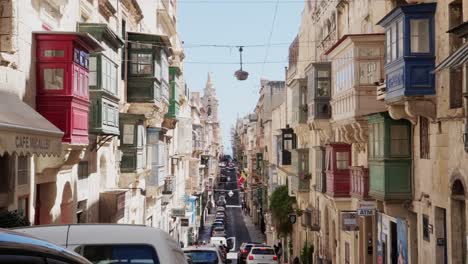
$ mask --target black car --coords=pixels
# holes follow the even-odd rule
[[[50,263],[71,264],[92,264],[88,260],[75,253],[58,246],[42,240],[23,234],[3,229],[0,229],[0,263],[20,264],[46,264]]]

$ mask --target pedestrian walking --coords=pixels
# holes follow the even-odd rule
[[[296,256],[293,261],[293,264],[300,264],[300,261],[298,257]]]
[[[282,243],[280,242],[278,242],[278,250],[276,254],[277,254],[278,259],[281,259],[283,252]]]

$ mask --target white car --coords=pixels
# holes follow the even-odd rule
[[[223,259],[219,251],[216,247],[212,246],[204,246],[200,247],[188,247],[183,249],[185,255],[190,256],[190,257],[193,264],[224,264]]]
[[[73,224],[69,225],[50,225],[16,228],[14,231],[27,234],[47,241],[66,248],[80,254],[93,263],[112,263],[116,262],[123,263],[180,263],[187,264],[187,260],[179,244],[168,234],[160,229],[139,225],[107,224]]]
[[[256,246],[251,248],[250,252],[247,257],[246,262],[246,264],[277,264],[278,262],[278,258],[273,248],[268,246]]]

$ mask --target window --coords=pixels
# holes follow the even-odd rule
[[[316,97],[328,97],[330,96],[329,92],[330,88],[330,82],[329,71],[323,70],[318,70],[317,73],[317,80]]]
[[[423,224],[423,239],[428,242],[430,241],[430,237],[429,224],[429,218],[428,216],[423,214],[422,220]]]
[[[17,161],[17,179],[18,185],[24,185],[29,184],[29,157],[27,156],[18,156]]]
[[[219,263],[217,252],[213,250],[195,250],[193,251],[185,251],[184,253],[189,256],[191,257],[193,263]]]
[[[391,27],[386,33],[386,59],[387,63],[391,62]]]
[[[161,53],[161,77],[163,81],[168,82],[169,82],[169,68],[167,58],[163,50]]]
[[[43,56],[46,57],[64,57],[64,50],[44,50]]]
[[[102,88],[107,91],[114,95],[117,95],[117,65],[115,64],[107,58],[103,56],[101,58],[101,74]]]
[[[463,72],[461,68],[453,68],[451,69],[450,70],[450,91],[449,89],[450,97],[450,108],[459,108],[463,106],[462,96],[463,78],[462,76]]]
[[[390,141],[391,139],[390,146],[390,154],[393,156],[408,156],[409,154],[409,146],[408,127],[404,125],[391,125],[390,134]]]
[[[421,116],[420,119],[420,158],[423,159],[429,159],[430,157],[430,151],[429,126],[429,122],[427,118]]]
[[[89,85],[92,86],[96,86],[97,84],[97,59],[95,56],[91,56],[89,62],[89,75],[88,73],[89,81]]]
[[[153,68],[152,61],[153,57],[151,53],[131,53],[130,60],[130,73],[134,75],[149,75],[153,74]]]
[[[403,20],[401,20],[397,22],[398,27],[398,57],[402,57],[404,52],[403,45],[403,26]]]
[[[360,83],[363,84],[373,84],[378,81],[379,81],[380,77],[380,63],[377,61],[373,61],[369,62],[361,62],[359,63],[360,73]]]
[[[426,53],[430,52],[429,39],[429,19],[411,19],[410,23],[411,41],[411,52],[414,53]]]
[[[384,123],[375,123],[370,126],[369,133],[369,156],[370,158],[374,158],[383,157],[384,155]]]
[[[349,153],[347,152],[336,152],[336,168],[339,170],[344,170],[349,168]]]
[[[64,69],[58,68],[50,68],[48,69],[44,69],[44,89],[49,90],[62,90],[64,86]]]
[[[345,264],[349,264],[350,262],[350,246],[348,242],[345,242]]]
[[[162,75],[161,58],[160,56],[155,55],[154,60],[154,76],[157,80],[161,81]]]
[[[392,61],[396,59],[397,57],[397,31],[396,24],[394,24],[391,28],[391,57]]]
[[[78,165],[78,179],[84,179],[88,177],[89,173],[88,161],[80,161]]]
[[[93,263],[135,263],[156,264],[160,263],[155,251],[154,251],[153,247],[146,245],[85,245],[79,247],[75,249],[75,251]]]
[[[29,218],[29,196],[18,197],[18,214],[26,218]]]
[[[123,80],[125,79],[126,61],[126,50],[127,49],[123,48],[121,50],[121,80]],[[123,38],[126,43],[127,38],[126,35],[126,21],[122,19],[121,24],[121,28],[122,40]]]
[[[132,124],[125,124],[123,128],[123,144],[127,144],[132,145],[134,144],[134,125]]]

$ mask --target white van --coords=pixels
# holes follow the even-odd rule
[[[224,238],[226,237],[211,237],[210,240],[210,244],[216,247],[218,247],[222,244],[228,247],[229,251],[235,251],[236,247],[236,238],[234,237]]]
[[[25,233],[61,246],[78,253],[94,263],[99,263],[102,261],[131,263],[135,261],[143,263],[153,264],[160,263],[180,263],[187,264],[186,258],[178,243],[164,231],[155,228],[138,225],[104,224],[75,224],[70,225],[54,225],[36,226],[14,229],[15,231]]]

